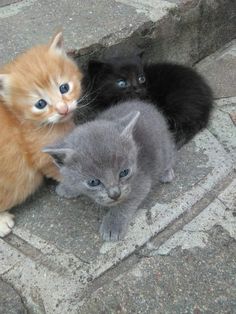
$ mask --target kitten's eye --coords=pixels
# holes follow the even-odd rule
[[[144,75],[140,75],[138,78],[139,83],[141,84],[145,83],[146,79]]]
[[[62,95],[63,94],[64,94],[68,92],[70,88],[68,83],[66,83],[61,85],[60,85],[59,89]]]
[[[94,187],[95,187],[101,184],[101,181],[98,179],[91,179],[93,180],[89,180],[87,183],[89,186]]]
[[[127,86],[127,81],[122,79],[120,79],[116,81],[116,85],[117,84],[119,88],[126,88]]]
[[[125,177],[129,174],[130,170],[128,169],[124,169],[126,170],[121,171],[119,175],[120,178]]]
[[[35,105],[36,108],[39,109],[43,109],[47,106],[47,102],[43,99],[40,99]]]

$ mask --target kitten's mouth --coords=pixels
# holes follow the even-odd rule
[[[103,205],[107,206],[115,206],[123,202],[125,199],[123,196],[122,198],[120,198],[117,200],[110,200]]]
[[[67,114],[60,117],[59,122],[63,122],[67,121],[71,119],[73,115],[73,111],[68,112]]]

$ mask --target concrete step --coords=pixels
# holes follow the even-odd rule
[[[145,57],[150,60],[167,59],[192,64],[213,52],[235,37],[236,29],[236,6],[234,0],[183,0],[122,0],[118,1],[112,0],[69,0],[54,0],[50,1],[44,0],[22,0],[10,5],[6,4],[16,1],[4,1],[5,6],[0,7],[0,23],[1,29],[0,52],[0,63],[4,63],[19,53],[35,44],[47,42],[55,31],[63,27],[65,35],[65,40],[68,50],[73,50],[81,62],[93,54],[101,54],[105,48],[116,45],[125,52],[130,47],[145,49]]]

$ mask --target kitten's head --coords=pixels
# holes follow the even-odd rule
[[[115,103],[119,101],[122,101],[135,98],[144,98],[146,94],[146,80],[143,67],[140,56],[135,56],[132,58],[113,58],[107,61],[102,62],[100,61],[91,60],[88,65],[88,73],[89,81],[92,85],[92,93],[91,97],[97,96],[99,100],[106,104]]]
[[[63,178],[60,188],[65,188],[65,191],[69,191],[76,195],[83,194],[88,196],[100,205],[107,206],[115,205],[127,199],[132,189],[132,183],[137,173],[137,163],[138,147],[134,141],[132,133],[140,113],[136,111],[115,122],[111,122],[102,120],[94,121],[78,127],[61,143],[45,149],[44,152],[48,153],[52,156],[59,167]]]
[[[78,100],[81,95],[81,85],[82,75],[75,63],[67,56],[64,50],[62,33],[58,33],[48,45],[43,45],[34,47],[28,51],[20,55],[12,62],[1,69],[0,74],[0,97],[7,106],[17,115],[20,120],[29,120],[39,124],[51,124],[65,121],[72,117],[72,113],[76,108]]]

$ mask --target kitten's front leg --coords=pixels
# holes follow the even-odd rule
[[[43,159],[43,164],[40,169],[44,176],[48,178],[51,178],[59,182],[61,181],[61,177],[59,167],[52,161],[51,157],[47,156],[47,157]]]
[[[99,230],[103,240],[108,241],[115,241],[122,240],[124,237],[127,231],[129,225],[132,219],[137,208],[135,209],[131,209],[131,210],[125,207],[123,209],[114,207],[107,213],[103,219],[102,223]]]
[[[51,166],[46,168],[45,170],[44,168],[43,174],[48,178],[54,179],[55,181],[59,182],[61,181],[61,177],[58,167],[55,165],[51,165]]]
[[[161,183],[168,183],[172,182],[175,177],[174,170],[171,168],[163,172],[159,179]]]
[[[100,233],[102,237],[105,241],[117,241],[123,239],[127,231],[128,227],[138,208],[149,192],[151,187],[151,178],[140,172],[140,177],[142,177],[142,183],[137,180],[133,183],[133,190],[128,199],[122,204],[118,206],[112,207],[108,213],[105,216],[100,227]]]

